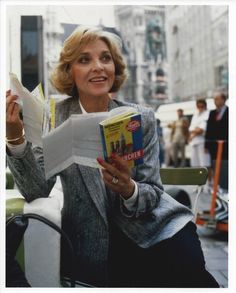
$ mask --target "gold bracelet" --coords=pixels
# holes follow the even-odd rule
[[[25,136],[25,133],[23,128],[22,135],[21,136],[16,138],[10,139],[6,137],[6,141],[7,143],[14,142],[18,141],[19,140]]]

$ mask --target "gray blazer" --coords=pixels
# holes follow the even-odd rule
[[[119,195],[104,187],[98,169],[80,165],[74,164],[58,174],[60,176],[64,195],[63,219],[65,227],[78,250],[83,251],[79,256],[85,260],[92,257],[97,258],[96,254],[101,255],[97,265],[98,271],[106,264],[109,239],[108,226],[110,216],[126,235],[141,247],[146,248],[174,235],[188,222],[192,219],[193,215],[189,209],[180,204],[167,194],[163,190],[159,172],[159,146],[154,113],[152,109],[116,100],[112,100],[109,105],[109,110],[120,106],[127,105],[135,107],[142,115],[142,122],[144,157],[144,163],[132,168],[132,177],[137,183],[139,192],[136,203],[131,210],[127,210]],[[39,197],[48,197],[56,180],[55,176],[46,181],[44,174],[43,151],[37,147],[33,148],[29,142],[22,156],[14,157],[7,152],[8,163],[20,191],[27,201],[31,201]],[[71,114],[82,113],[77,99],[69,98],[57,104],[57,125],[62,124]],[[81,234],[85,235],[86,241],[81,241]]]

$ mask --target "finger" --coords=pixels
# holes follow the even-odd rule
[[[20,108],[18,104],[16,103],[12,103],[14,104],[13,111],[12,113],[13,117],[17,118],[17,120],[20,119],[19,114]]]
[[[127,191],[127,188],[131,181],[131,178],[129,176],[125,176],[122,174],[119,175],[121,176],[114,176],[111,174],[105,169],[102,170],[103,179],[106,185],[108,183],[110,187],[110,185],[115,186],[119,188],[119,192],[122,193],[125,191]],[[114,177],[119,180],[117,182],[113,182]]]
[[[119,170],[117,170],[117,168],[113,166],[111,165],[113,164],[108,163],[104,160],[101,158],[97,158],[98,163],[104,168],[113,176],[114,176],[118,177],[120,174]]]
[[[122,187],[120,186],[120,182],[119,178],[117,183],[112,182],[113,176],[112,176],[109,174],[107,174],[107,178],[105,175],[103,178],[104,184],[113,191],[119,193],[123,192],[122,191]]]
[[[17,95],[9,95],[6,100],[6,111],[7,111],[9,106],[12,104],[16,104],[16,99],[17,101],[18,97]]]
[[[112,181],[112,180],[114,176],[112,175],[104,169],[103,168],[102,174],[103,172],[103,179],[105,183],[110,183],[111,185]]]
[[[117,193],[121,194],[120,193],[120,188],[116,183],[116,185],[106,180],[104,180],[105,185],[114,192]]]
[[[9,123],[21,123],[21,120],[19,114],[19,105],[15,103],[12,103],[9,107],[9,108],[6,114],[6,121]]]
[[[16,100],[20,97],[19,96],[15,95],[8,95],[6,99],[6,103],[9,104],[14,102],[15,104]]]
[[[11,90],[10,89],[6,91],[6,97],[7,97],[11,94]]]
[[[6,115],[7,117],[11,117],[13,114],[15,106],[15,103],[11,103],[9,104],[8,105],[6,111]]]
[[[116,154],[112,154],[112,160],[115,164],[115,165],[120,171],[128,173],[127,172],[129,173],[129,169],[127,161],[125,160],[121,157]]]
[[[18,118],[19,110],[19,105],[15,103],[10,103],[8,106],[6,116],[9,118],[13,118],[17,116]]]

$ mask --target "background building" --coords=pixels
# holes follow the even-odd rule
[[[148,104],[155,107],[165,99],[167,98],[166,91],[166,49],[165,26],[165,6],[143,5],[114,6],[115,14],[115,24],[122,37],[124,43],[127,48],[128,52],[127,64],[129,69],[130,76],[123,92],[125,99],[134,102],[142,104]]]
[[[174,101],[193,99],[200,94],[210,98],[213,90],[220,88],[227,92],[228,82],[228,6],[211,6],[207,5],[185,6],[174,5],[176,6],[166,6],[166,30],[168,49],[169,78],[168,82],[169,88],[169,100]]]

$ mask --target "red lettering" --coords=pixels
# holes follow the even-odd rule
[[[138,151],[128,154],[124,155],[123,158],[123,159],[128,161],[138,159],[142,157],[143,157],[144,153],[143,150],[138,150]]]

